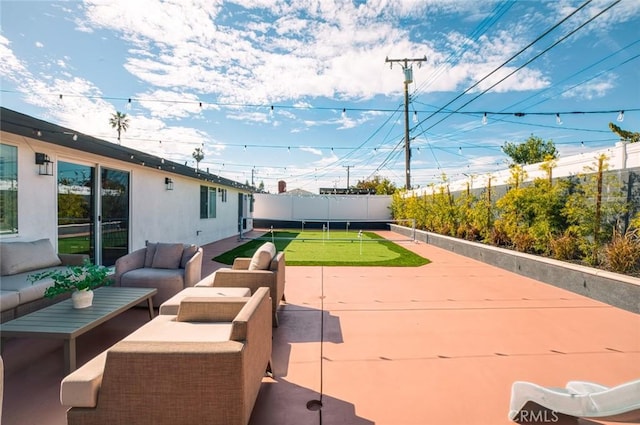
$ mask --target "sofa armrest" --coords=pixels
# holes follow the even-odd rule
[[[90,256],[86,254],[69,254],[59,253],[57,254],[61,261],[62,265],[67,266],[78,266],[82,265],[85,259],[90,259]]]
[[[231,268],[235,270],[248,270],[249,267],[251,262],[251,258],[240,257],[236,257],[238,258],[235,258],[233,264]]]
[[[121,257],[116,260],[115,267],[115,273],[114,278],[116,286],[120,286],[121,276],[128,271],[144,267],[146,254],[146,248],[142,248],[132,252]]]
[[[192,287],[201,280],[201,276],[203,256],[203,249],[199,247],[196,252],[188,261],[185,266],[184,277],[184,287]]]
[[[246,341],[250,344],[264,345],[271,346],[271,330],[272,326],[271,319],[271,305],[269,292],[269,288],[262,287],[257,289],[254,295],[249,299],[238,313],[233,320],[230,339],[236,341]]]
[[[107,355],[107,351],[104,351],[68,375],[61,381],[60,392],[60,401],[63,406],[72,407],[95,407],[97,403],[98,394],[101,384]]]
[[[248,423],[249,417],[245,415],[247,399],[244,395],[246,362],[244,353],[245,345],[234,341],[216,342],[203,342],[147,341],[143,342],[121,341],[108,350],[102,381],[98,394],[98,400],[95,408],[74,407],[67,412],[67,425],[94,424],[126,424],[142,422],[157,425],[174,425],[179,423],[219,425]]]

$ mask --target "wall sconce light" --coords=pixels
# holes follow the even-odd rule
[[[38,166],[38,175],[46,175],[53,176],[53,169],[52,162],[47,154],[35,152],[35,162]]]
[[[165,181],[166,190],[173,190],[174,188],[174,183],[172,179],[166,176]]]

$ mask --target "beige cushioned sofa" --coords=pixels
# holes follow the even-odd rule
[[[266,370],[270,369],[272,341],[271,312],[268,288],[260,288],[249,298],[185,298],[181,303],[177,316],[169,315],[158,316],[66,377],[61,384],[61,403],[70,408],[67,413],[68,425],[112,425],[116,424],[183,425],[205,424],[210,425],[244,425],[248,423]]]
[[[46,278],[33,283],[27,279],[33,274],[56,269],[63,269],[70,265],[80,265],[88,255],[80,254],[57,254],[48,238],[27,242],[22,241],[14,242],[0,242],[0,303],[1,321],[3,322],[39,309],[65,298],[65,295],[52,299],[43,298],[45,290],[55,282],[50,278]]]

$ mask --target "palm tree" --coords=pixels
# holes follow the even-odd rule
[[[121,136],[121,132],[126,132],[128,128],[129,124],[129,119],[126,114],[116,111],[111,117],[109,121],[111,127],[116,129],[118,134],[118,142],[120,143]]]
[[[199,170],[199,163],[203,158],[204,160],[204,153],[202,149],[203,148],[197,147],[199,148],[195,148],[195,150],[192,155],[193,157],[196,161],[196,169]]]

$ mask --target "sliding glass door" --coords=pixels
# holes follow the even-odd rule
[[[58,161],[58,249],[59,253],[88,254],[95,262],[95,198],[94,194],[95,178],[95,167]]]
[[[76,253],[87,254],[94,262],[107,266],[115,265],[115,260],[128,252],[129,226],[129,173],[122,171],[105,168],[100,169],[100,180],[96,181],[96,167],[59,161],[58,166],[58,252],[63,253]]]
[[[129,227],[129,172],[103,168],[101,170],[101,214],[100,219],[101,227],[100,236],[102,265],[109,266],[115,264],[116,259],[128,253]]]

